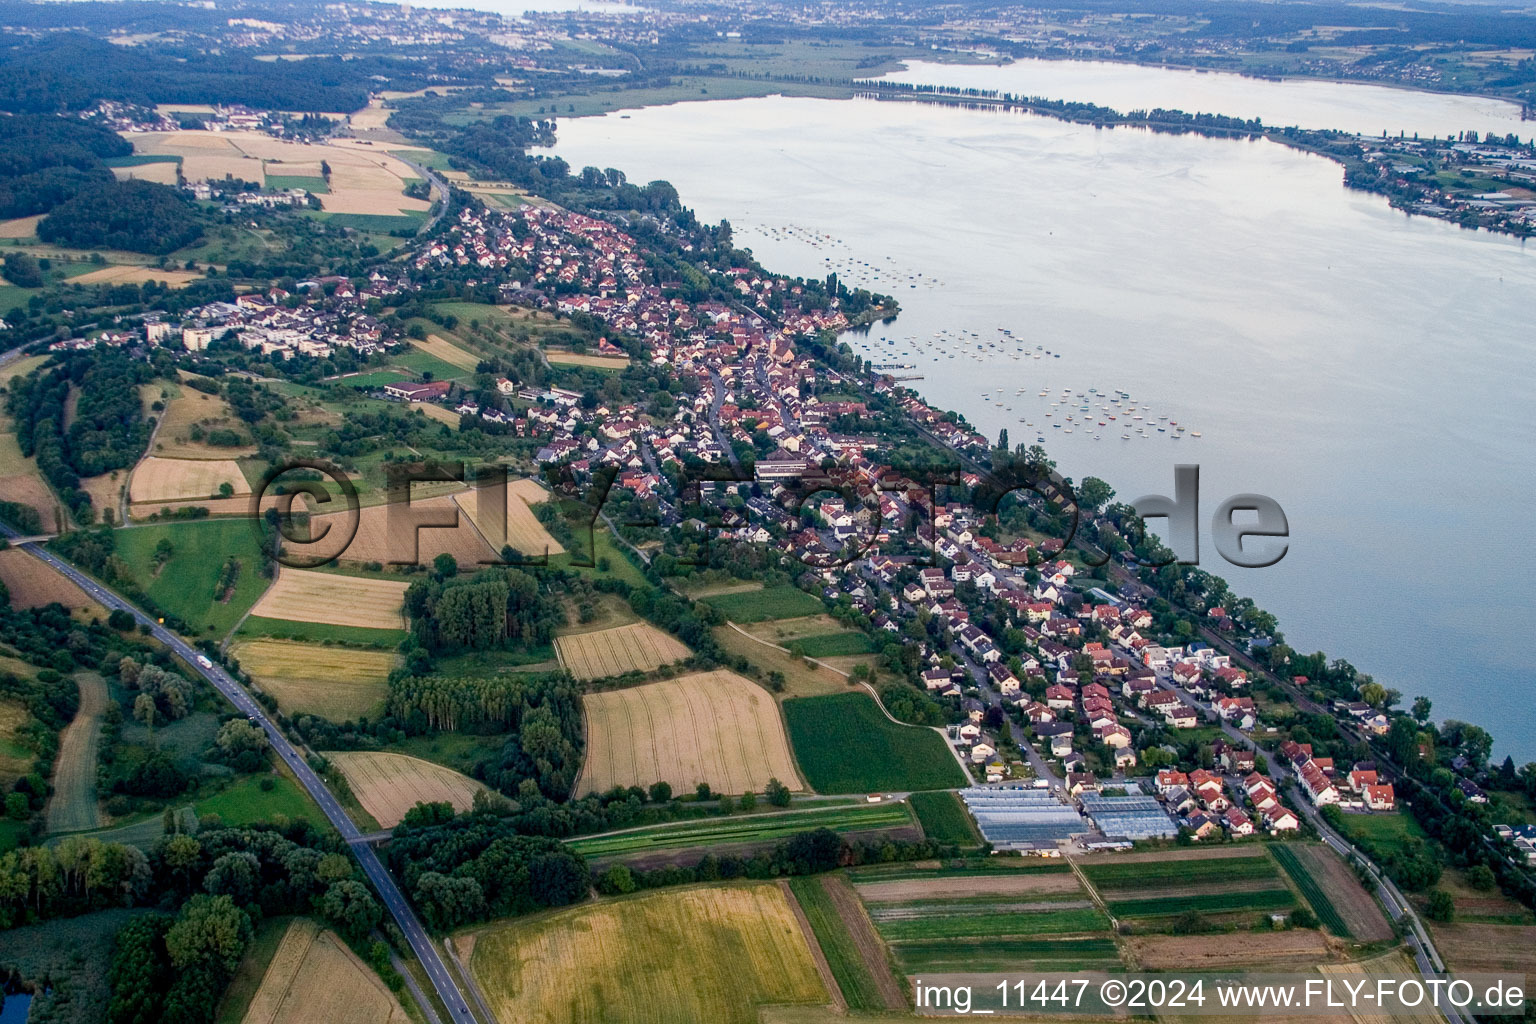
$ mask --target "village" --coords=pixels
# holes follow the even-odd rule
[[[743,267],[729,271],[734,301],[687,299],[659,284],[642,245],[608,220],[542,206],[502,212],[469,204],[447,230],[417,247],[407,270],[376,269],[366,283],[319,279],[191,309],[175,324],[155,314],[136,327],[54,345],[175,343],[194,354],[230,341],[275,360],[329,357],[340,349],[377,361],[406,342],[369,311],[400,303],[435,275],[468,273],[514,307],[601,325],[597,357],[649,365],[691,383],[671,415],[657,415],[643,402],[609,402],[572,388],[497,377],[489,393],[445,380],[403,378],[368,387],[373,394],[407,405],[436,405],[533,443],[532,461],[581,487],[608,470],[617,489],[654,510],[661,535],[691,542],[769,544],[786,551],[801,567],[799,586],[852,611],[873,634],[916,651],[910,681],[944,710],[947,742],[975,782],[964,798],[994,849],[1050,855],[1065,847],[1114,850],[1145,839],[1231,840],[1319,827],[1322,807],[1369,815],[1397,808],[1392,778],[1369,760],[1340,764],[1280,735],[1232,654],[1265,639],[1217,607],[1206,612],[1210,632],[1227,650],[1200,638],[1180,643],[1148,608],[1155,592],[1128,579],[1108,592],[1106,576],[1086,573],[1055,538],[999,537],[995,516],[964,500],[946,500],[888,460],[889,442],[870,427],[876,402],[898,410],[912,428],[966,462],[989,453],[988,440],[873,370],[840,373],[805,349],[851,326],[838,300],[810,303],[803,284]],[[1351,700],[1329,710],[1361,738],[1386,736],[1391,720],[1378,706]],[[947,494],[974,492],[982,477],[965,469]],[[1462,778],[1463,793],[1476,800],[1477,784]]]

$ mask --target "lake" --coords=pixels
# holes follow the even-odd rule
[[[1334,129],[1371,134],[1449,136],[1468,130],[1529,138],[1536,133],[1536,121],[1522,121],[1519,104],[1484,97],[1411,91],[1388,86],[1305,79],[1270,80],[1225,73],[1166,68],[1114,62],[1025,59],[1002,66],[910,62],[904,69],[886,76],[884,80],[997,90],[1018,95],[1092,102],[1124,112],[1136,109],[1162,108],[1260,118],[1265,124],[1313,129]]]
[[[1536,760],[1536,718],[1521,641],[1533,616],[1533,434],[1523,392],[1535,373],[1536,254],[1518,242],[1392,211],[1382,198],[1344,190],[1339,165],[1271,143],[1097,129],[1026,114],[892,102],[772,98],[681,104],[560,122],[556,151],[574,166],[621,167],[633,181],[669,179],[704,221],[731,220],[738,241],[774,270],[819,277],[831,270],[897,296],[904,309],[896,323],[847,339],[878,362],[914,363],[924,397],[965,415],[990,437],[1007,428],[1013,444],[1041,437],[1065,474],[1102,476],[1126,499],[1172,491],[1175,463],[1201,466],[1201,564],[1277,615],[1292,646],[1346,658],[1407,697],[1430,695],[1436,719],[1461,718],[1489,726],[1502,753]],[[1287,510],[1292,534],[1289,554],[1273,568],[1245,571],[1222,562],[1209,541],[1209,515],[1227,495],[1267,493]],[[1431,124],[1442,97],[1388,89],[1400,123]],[[1145,419],[1107,419],[1092,396],[1088,423],[1080,407],[1088,392],[1128,391]],[[1356,86],[1332,86],[1331,101],[1350,109]],[[1203,435],[1173,438],[1161,415]],[[1216,102],[1205,108],[1248,117],[1255,111]],[[1028,91],[1079,99],[1067,88]]]

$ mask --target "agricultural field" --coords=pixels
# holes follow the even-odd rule
[[[280,182],[286,178],[322,178],[320,163],[322,159],[332,166],[327,192],[322,198],[324,211],[341,214],[376,214],[427,211],[429,203],[404,196],[405,182],[417,176],[406,164],[384,151],[343,142],[309,146],[248,131],[182,131],[134,136],[135,152],[180,157],[183,176],[189,181],[222,180],[227,174],[242,180],[265,183],[270,175]]]
[[[98,673],[81,671],[75,674],[80,693],[80,706],[75,716],[62,732],[51,783],[53,791],[46,808],[47,829],[50,833],[80,831],[97,828],[103,824],[97,798],[97,758],[102,718],[111,700],[105,680]]]
[[[560,365],[574,365],[606,370],[623,370],[630,365],[629,357],[613,356],[604,356],[551,350],[546,352],[546,356],[550,363]]]
[[[1362,886],[1351,868],[1330,848],[1321,844],[1288,843],[1272,845],[1271,851],[1326,928],[1337,937],[1366,942],[1380,941],[1391,938],[1394,932],[1377,902]]]
[[[980,837],[964,805],[955,793],[947,791],[915,792],[910,801],[927,838],[942,842],[961,844],[980,843]]]
[[[38,512],[44,531],[52,533],[57,530],[62,509],[56,498],[38,473],[34,460],[23,458],[13,431],[0,432],[0,494],[6,500],[25,505]]]
[[[263,691],[272,695],[286,715],[313,714],[339,723],[379,714],[388,695],[387,677],[398,661],[395,652],[299,643],[280,640],[239,640],[230,651]]]
[[[660,781],[668,782],[675,792],[688,792],[704,781],[719,793],[761,792],[772,777],[794,790],[803,788],[786,740],[776,701],[763,688],[729,671],[719,670],[583,696],[587,730],[587,754],[577,786],[577,793],[605,792],[615,786],[648,785]]]
[[[252,615],[267,618],[375,629],[404,629],[403,599],[407,584],[402,581],[357,577],[288,568],[283,568],[277,579],[252,608]]]
[[[131,571],[135,582],[159,607],[187,623],[191,634],[225,635],[264,592],[269,582],[262,574],[263,556],[250,522],[238,519],[153,524],[118,530],[113,535],[118,554]],[[217,596],[231,558],[238,566],[234,584],[221,601]],[[161,562],[155,550],[162,539],[170,544],[171,554]]]
[[[479,364],[479,358],[450,341],[437,334],[429,334],[425,340],[412,340],[411,345],[420,350],[459,369],[473,373]]]
[[[755,581],[749,581],[732,578],[712,579],[708,573],[695,576],[683,577],[673,581],[675,586],[690,598],[697,600],[704,600],[714,596],[757,592],[762,589],[762,583]]]
[[[818,1004],[830,1001],[784,888],[772,883],[673,889],[587,904],[530,919],[494,925],[455,939],[499,1024],[580,1024],[590,1021],[625,1024],[665,1020],[672,1024],[758,1024],[758,1007],[771,1004]]]
[[[910,827],[912,818],[902,803],[875,804],[859,804],[709,818],[634,829],[600,836],[572,838],[566,844],[590,858],[600,858],[638,855],[661,850],[712,847],[729,844],[771,842],[822,827],[844,834]]]
[[[1249,888],[1284,887],[1275,864],[1260,847],[1232,847],[1230,856],[1189,858],[1177,860],[1163,859],[1130,860],[1123,858],[1086,863],[1082,869],[1089,881],[1106,896],[1145,890],[1165,891],[1175,889],[1207,890],[1211,884],[1257,882]]]
[[[1456,972],[1515,972],[1529,975],[1536,974],[1536,926],[1461,922],[1445,924],[1429,922],[1432,937],[1449,970]]]
[[[243,1024],[297,1024],[304,1021],[324,1021],[328,1024],[407,1024],[411,1020],[395,996],[374,971],[364,964],[338,936],[309,919],[296,919],[289,925],[243,1018]]]
[[[129,485],[129,498],[133,503],[165,502],[222,497],[250,495],[251,489],[238,463],[232,459],[193,459],[147,456],[134,468]],[[229,484],[230,495],[221,495],[220,487]]]
[[[361,806],[384,828],[394,828],[410,809],[420,802],[449,802],[458,813],[471,809],[475,794],[486,789],[483,784],[442,766],[424,760],[393,753],[361,751],[357,752],[330,752],[323,755],[339,769]]]
[[[824,613],[795,618],[766,620],[748,627],[747,632],[770,643],[789,648],[813,658],[843,657],[870,653],[875,649],[870,637],[859,631],[850,629]]]
[[[1293,928],[1280,931],[1251,930],[1225,934],[1216,942],[1207,935],[1135,935],[1123,939],[1128,960],[1144,970],[1184,970],[1223,969],[1248,965],[1276,971],[1308,971],[1331,955],[1323,934],[1314,930]]]
[[[852,1010],[906,1009],[905,997],[889,968],[885,950],[857,899],[840,874],[792,878],[788,884],[803,913],[847,1007]]]
[[[859,793],[953,788],[967,783],[943,738],[933,729],[898,724],[887,719],[872,698],[863,693],[847,693],[784,701],[783,708],[796,759],[810,786],[819,793]]]
[[[627,625],[556,636],[555,649],[563,667],[579,680],[586,681],[622,675],[629,672],[645,672],[689,658],[692,653],[686,646],[669,634],[647,623],[637,622]]]
[[[79,610],[105,618],[105,610],[75,584],[20,548],[0,551],[0,579],[10,596],[10,606],[19,609],[30,609],[57,602],[70,610]]]
[[[1253,848],[1250,856],[1170,861],[1114,861],[1085,864],[1082,871],[1117,918],[1152,918],[1178,915],[1191,910],[1215,914],[1239,911],[1280,911],[1296,907],[1296,899],[1281,876],[1274,861],[1261,849]]]
[[[1214,914],[1248,911],[1279,912],[1290,910],[1297,905],[1295,897],[1287,888],[1218,892],[1182,896],[1109,900],[1108,906],[1112,913],[1121,918],[1151,918],[1176,916],[1191,911]]]
[[[702,600],[727,619],[740,624],[749,624],[771,619],[789,619],[819,614],[825,610],[819,599],[790,584],[756,590],[731,593],[719,593]]]
[[[549,494],[532,479],[508,480],[506,517],[504,523],[495,522],[491,509],[486,509],[484,516],[480,507],[482,489],[474,488],[456,495],[455,499],[489,544],[499,552],[503,544],[509,544],[527,558],[537,559],[547,555],[563,554],[567,550],[549,532],[533,513],[532,507],[549,499]]]
[[[1417,968],[1407,952],[1400,949],[1368,960],[1345,963],[1326,963],[1318,966],[1318,971],[1325,976],[1343,979],[1343,984],[1352,984],[1364,979],[1389,977],[1396,978],[1417,976]],[[1358,1024],[1389,1024],[1393,1021],[1409,1021],[1433,1024],[1444,1019],[1440,1013],[1432,1009],[1422,1013],[1407,1012],[1397,1013],[1373,1012],[1369,1009],[1349,1010],[1349,1016]]]
[[[440,553],[452,554],[460,566],[468,567],[497,560],[497,553],[486,542],[467,516],[461,514],[452,494],[413,501],[407,518],[391,524],[389,506],[382,504],[365,506],[361,509],[355,537],[339,556],[345,562],[415,563],[428,564]],[[313,523],[329,523],[335,529],[346,530],[348,512],[314,517]],[[428,516],[450,524],[456,521],[456,526],[414,529],[410,520]]]
[[[385,650],[394,650],[408,634],[404,628],[389,629],[336,625],[287,619],[277,619],[251,615],[244,620],[236,634],[237,638],[260,638],[336,644]]]
[[[192,282],[203,278],[204,274],[188,271],[169,270],[155,267],[117,265],[90,271],[73,278],[72,283],[87,285],[111,284],[116,285],[130,284],[140,285],[153,281],[174,289],[184,288]]]
[[[1066,864],[1052,862],[980,861],[974,867],[937,869],[908,865],[854,869],[848,876],[904,975],[938,971],[1071,970],[1108,966],[1116,963],[1116,950],[1105,918],[1093,906]]]

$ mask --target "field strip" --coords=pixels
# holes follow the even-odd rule
[[[344,626],[387,629],[404,629],[407,625],[403,611],[403,597],[408,585],[402,581],[363,578],[299,569],[285,568],[252,608],[251,613],[259,617]]]
[[[823,984],[833,1000],[833,1004],[839,1012],[847,1013],[848,1004],[841,987],[833,973],[831,966],[804,908],[794,892],[788,879],[781,879],[778,883],[801,931]],[[819,880],[813,877],[810,882],[815,885]]]
[[[80,706],[75,716],[62,732],[52,781],[54,791],[45,810],[48,832],[70,832],[99,828],[103,824],[97,800],[96,785],[97,750],[100,733],[100,722],[110,700],[105,680],[95,672],[78,672],[76,678],[80,692]]]

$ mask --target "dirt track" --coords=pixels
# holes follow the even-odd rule
[[[884,946],[852,886],[842,874],[822,876],[821,882],[849,933],[887,1008],[895,1010],[907,1010],[908,1006],[904,990],[892,972]]]
[[[100,720],[107,707],[109,697],[105,681],[97,673],[81,672],[76,675],[81,697],[78,713],[62,732],[53,779],[54,792],[46,808],[47,828],[50,833],[78,831],[100,827],[102,823],[96,792],[97,747],[100,733]]]

